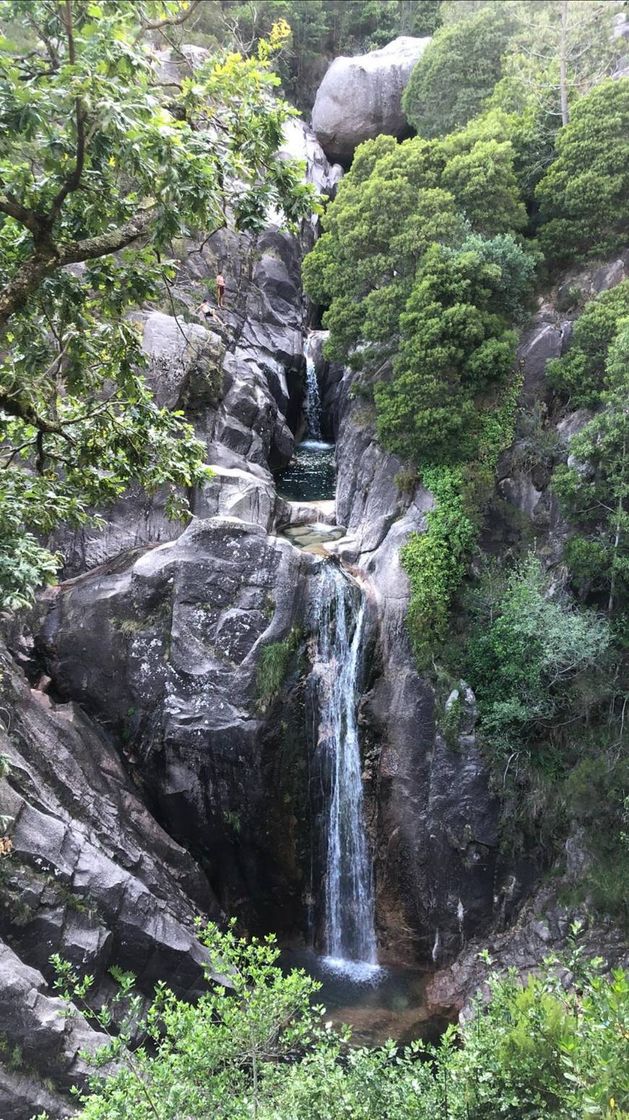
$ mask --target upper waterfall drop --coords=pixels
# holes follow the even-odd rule
[[[306,362],[306,398],[305,407],[306,427],[305,440],[322,441],[322,431],[321,427],[322,417],[322,408],[313,349],[313,340],[315,332],[310,331],[305,339],[304,354]]]
[[[318,640],[315,667],[316,696],[318,715],[317,734],[325,801],[324,949],[327,963],[358,979],[364,979],[378,970],[372,862],[364,824],[364,805],[357,715],[366,601],[360,588],[334,565],[324,564],[322,568],[317,623]]]
[[[321,331],[309,331],[305,338],[303,351],[306,365],[306,393],[303,403],[304,431],[302,440],[297,444],[291,463],[278,474],[278,494],[291,501],[310,502],[333,501],[335,494],[335,446],[323,434],[325,422],[316,369],[317,361],[316,356],[320,349]]]

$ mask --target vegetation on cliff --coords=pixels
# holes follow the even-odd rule
[[[626,657],[629,529],[627,451],[628,282],[590,299],[564,292],[576,319],[567,353],[547,364],[546,400],[523,408],[517,403],[521,374],[515,362],[515,332],[524,320],[533,290],[551,287],[563,268],[623,251],[629,226],[629,78],[607,78],[618,64],[623,44],[611,34],[618,4],[549,3],[442,5],[441,27],[414,70],[405,95],[406,112],[420,135],[398,145],[381,137],[362,145],[324,220],[324,233],[304,267],[305,285],[324,306],[332,354],[355,367],[355,393],[373,400],[376,432],[382,445],[408,461],[408,474],[420,478],[436,500],[422,534],[411,534],[400,555],[410,581],[409,633],[421,670],[432,672],[438,691],[464,676],[478,696],[478,731],[509,821],[505,844],[532,849],[550,861],[572,829],[581,829],[589,860],[581,889],[605,909],[627,918],[622,881],[626,871],[625,713],[628,693]],[[568,526],[559,549],[514,523],[510,553],[496,562],[476,545],[496,507],[492,496],[495,465],[517,432],[521,455],[530,439]],[[568,451],[560,452],[556,424],[576,410],[575,429]],[[582,795],[596,767],[595,810]],[[604,840],[595,820],[605,820]],[[478,53],[483,65],[468,65]]]

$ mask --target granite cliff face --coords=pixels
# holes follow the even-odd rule
[[[0,812],[10,820],[0,859],[0,915],[2,1039],[0,1058],[2,1120],[27,1120],[44,1105],[54,1117],[70,1114],[67,1088],[85,1075],[78,1051],[94,1034],[82,1020],[71,1030],[51,993],[50,954],[57,952],[96,976],[95,999],[111,991],[107,971],[112,963],[133,971],[147,995],[160,977],[191,996],[202,988],[205,957],[193,934],[197,913],[220,921],[226,913],[238,913],[245,929],[280,929],[289,937],[301,936],[308,830],[304,700],[299,667],[306,640],[303,619],[309,574],[321,562],[267,531],[294,514],[276,494],[272,469],[289,461],[302,419],[305,386],[303,346],[307,312],[300,285],[300,260],[315,232],[307,224],[298,238],[271,226],[257,238],[225,233],[184,247],[170,312],[150,308],[141,313],[151,386],[162,405],[183,409],[204,441],[214,476],[194,498],[194,519],[188,527],[167,519],[162,496],[148,499],[139,486],[104,513],[104,525],[56,540],[66,559],[66,582],[28,619],[7,628],[6,638],[19,664],[3,653],[1,713],[8,778],[0,783]],[[290,639],[295,661],[289,719],[280,718],[278,697],[258,681],[260,652]],[[336,173],[305,126],[291,122],[289,150],[308,159],[308,175],[320,188],[333,189]],[[203,323],[193,314],[220,265],[227,279],[227,311]]]
[[[86,1075],[78,1050],[99,1040],[84,1020],[65,1021],[50,985],[53,951],[95,974],[97,999],[111,990],[107,970],[114,963],[135,972],[144,993],[161,977],[190,997],[202,988],[205,957],[194,937],[194,917],[235,915],[246,931],[276,930],[287,944],[304,944],[317,883],[313,868],[315,818],[320,808],[311,766],[313,750],[309,685],[316,645],[317,599],[322,565],[336,563],[358,576],[366,594],[364,693],[359,708],[368,832],[374,855],[377,933],[381,960],[439,968],[428,994],[436,1011],[460,1009],[483,978],[475,954],[489,935],[499,959],[526,969],[567,936],[571,914],[539,891],[511,927],[536,878],[535,861],[507,862],[500,854],[498,808],[474,734],[476,701],[464,681],[457,688],[462,717],[454,742],[436,730],[434,693],[415,668],[405,628],[409,587],[398,554],[410,531],[421,531],[433,500],[377,442],[369,405],[351,393],[353,374],[323,359],[321,332],[312,346],[326,435],[336,438],[337,504],[290,502],[278,496],[275,471],[289,462],[306,423],[304,340],[313,314],[301,292],[300,263],[316,232],[307,224],[298,238],[272,225],[257,238],[225,232],[179,246],[180,265],[170,307],[140,310],[151,384],[161,404],[183,409],[204,441],[215,476],[191,499],[194,516],[188,526],[167,519],[161,495],[149,500],[139,487],[105,513],[105,526],[58,538],[66,559],[63,584],[46,595],[32,618],[7,628],[0,678],[1,753],[9,760],[8,778],[0,782],[0,813],[12,819],[0,860],[0,1118],[26,1120],[43,1106],[56,1118],[71,1114],[66,1089]],[[501,461],[486,543],[494,549],[508,545],[514,517],[527,519],[551,556],[558,556],[566,530],[549,490],[549,470],[518,453],[527,435],[522,431]],[[545,363],[568,345],[571,321],[555,291],[521,338],[525,408],[545,400]],[[329,194],[339,177],[311,132],[293,121],[286,145],[308,158],[308,175]],[[618,283],[627,273],[627,255],[593,272],[565,279],[591,294]],[[298,548],[285,530],[333,520],[340,526],[337,540],[322,547]],[[195,311],[219,267],[227,279],[227,310],[202,322]],[[583,419],[577,413],[563,418],[557,433],[560,457]],[[622,946],[593,932],[592,941],[620,960]],[[268,673],[269,655],[280,655],[280,677]],[[539,926],[539,907],[552,916]]]

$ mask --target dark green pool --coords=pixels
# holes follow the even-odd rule
[[[294,458],[288,466],[277,473],[277,490],[279,495],[287,500],[302,502],[328,500],[335,499],[335,449],[333,444],[315,440],[306,440],[296,447]]]

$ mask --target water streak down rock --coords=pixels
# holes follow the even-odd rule
[[[325,846],[324,939],[326,955],[341,966],[349,961],[372,965],[377,964],[372,864],[365,829],[361,762],[357,713],[360,691],[364,630],[365,606],[364,594],[336,567],[326,562],[321,571],[316,615],[317,651],[314,671],[318,720],[317,730],[324,795]]]

